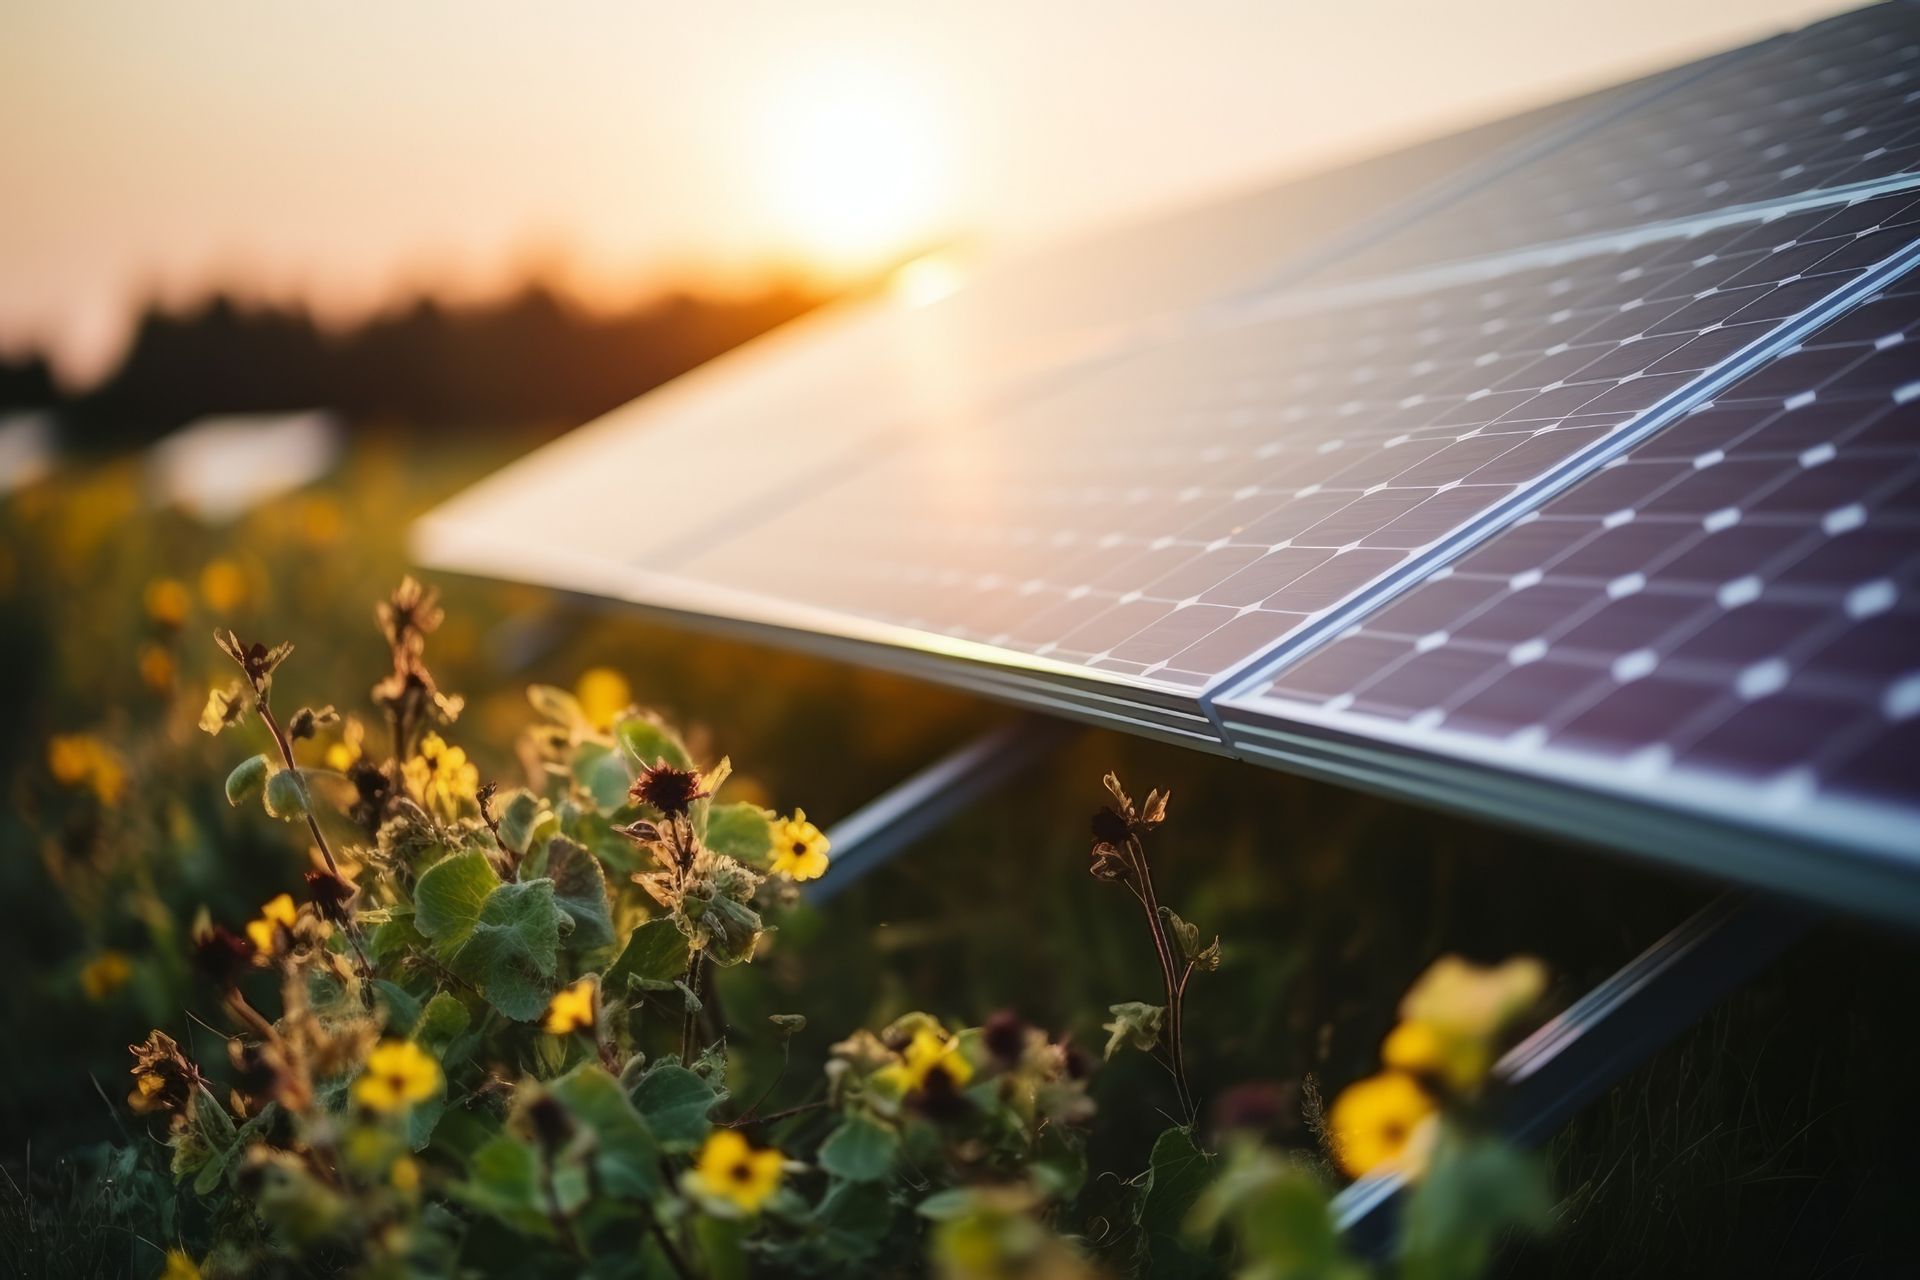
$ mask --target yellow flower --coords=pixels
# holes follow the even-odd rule
[[[365,732],[364,726],[356,717],[348,716],[342,725],[339,740],[328,747],[325,757],[326,767],[343,773],[362,757]]]
[[[783,1157],[777,1149],[755,1150],[735,1129],[716,1129],[705,1143],[688,1178],[691,1188],[699,1195],[726,1205],[743,1214],[754,1214],[778,1188],[782,1177]]]
[[[618,671],[605,667],[595,667],[583,673],[575,685],[575,695],[587,720],[597,729],[605,730],[611,727],[619,716],[632,706],[632,691],[626,678]]]
[[[353,1097],[362,1105],[379,1112],[388,1113],[403,1109],[433,1096],[441,1082],[440,1068],[435,1060],[410,1041],[387,1040],[378,1046],[369,1054],[366,1071],[353,1085]]]
[[[828,870],[830,841],[814,824],[807,820],[804,810],[796,809],[792,818],[773,823],[772,871],[798,881],[818,878]]]
[[[158,693],[165,693],[171,689],[175,679],[175,664],[172,655],[164,645],[148,643],[141,647],[138,663],[139,673],[144,684],[151,690]]]
[[[1427,1023],[1408,1021],[1398,1025],[1382,1045],[1381,1058],[1386,1066],[1417,1076],[1440,1078],[1455,1090],[1468,1090],[1483,1078],[1491,1064],[1491,1049],[1486,1040],[1477,1037],[1456,1035]]]
[[[240,565],[231,559],[222,557],[212,560],[204,566],[199,578],[199,587],[202,598],[210,609],[217,614],[231,613],[245,603],[248,595],[248,585],[246,573]]]
[[[274,953],[279,929],[292,927],[296,919],[297,909],[290,895],[283,892],[263,905],[261,917],[249,922],[246,927],[247,935],[261,955],[270,955]]]
[[[418,1164],[409,1156],[401,1156],[393,1164],[389,1172],[389,1180],[394,1189],[404,1195],[412,1195],[418,1188],[420,1181],[420,1172]]]
[[[549,1004],[544,1021],[545,1030],[551,1034],[564,1035],[577,1029],[590,1028],[595,1024],[595,985],[592,978],[584,978],[556,993]]]
[[[202,1280],[202,1272],[195,1262],[183,1251],[175,1249],[167,1251],[165,1267],[157,1280]]]
[[[344,520],[338,504],[328,497],[316,495],[309,497],[301,507],[301,532],[308,543],[316,547],[330,545],[338,540],[343,530]]]
[[[875,1080],[902,1094],[921,1090],[936,1072],[944,1074],[947,1083],[956,1089],[966,1084],[973,1074],[973,1066],[959,1050],[957,1041],[932,1027],[922,1027],[914,1032],[899,1062],[890,1065],[875,1073]]]
[[[1432,1138],[1433,1100],[1410,1076],[1399,1072],[1384,1072],[1349,1086],[1335,1100],[1327,1117],[1337,1160],[1349,1176],[1358,1177],[1380,1170],[1396,1169],[1416,1178],[1423,1169]]]
[[[1541,998],[1546,986],[1546,968],[1532,957],[1515,957],[1498,966],[1485,967],[1472,964],[1455,955],[1438,959],[1409,990],[1399,1006],[1403,1020],[1428,1024],[1444,1037],[1489,1040]]]
[[[164,627],[176,629],[184,624],[191,607],[191,596],[185,584],[174,578],[160,578],[148,583],[143,594],[144,608],[151,620]]]
[[[123,794],[126,782],[125,770],[118,756],[95,737],[84,734],[56,735],[49,740],[47,758],[49,771],[57,781],[66,786],[88,785],[102,804],[114,806]]]
[[[119,990],[128,980],[131,974],[131,965],[123,953],[110,949],[101,952],[86,963],[80,971],[79,978],[83,992],[90,1001],[100,1002]]]
[[[422,739],[418,754],[406,762],[403,768],[403,780],[414,799],[430,811],[447,820],[459,817],[466,803],[476,799],[479,773],[462,748],[447,745],[437,734],[429,733]]]

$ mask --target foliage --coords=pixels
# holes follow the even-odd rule
[[[441,688],[424,655],[443,618],[435,594],[409,580],[377,610],[389,662],[371,693],[377,719],[273,701],[293,647],[216,637],[239,677],[215,683],[199,721],[214,736],[253,735],[257,747],[227,772],[222,807],[258,810],[310,851],[303,895],[272,895],[250,916],[203,913],[181,945],[231,1024],[223,1060],[203,1061],[159,1030],[135,1048],[128,1109],[166,1124],[169,1169],[184,1202],[153,1190],[154,1238],[192,1242],[167,1263],[179,1273],[715,1275],[933,1270],[949,1276],[1217,1273],[1272,1264],[1231,1190],[1252,1184],[1248,1159],[1304,1168],[1309,1158],[1205,1134],[1183,1054],[1181,1002],[1191,975],[1220,967],[1222,945],[1158,900],[1142,837],[1166,821],[1164,792],[1136,806],[1110,775],[1112,806],[1095,819],[1094,872],[1140,900],[1165,988],[1162,1004],[1113,1003],[1108,1057],[1131,1046],[1168,1068],[1179,1107],[1136,1176],[1117,1186],[1089,1181],[1090,1061],[1071,1041],[1004,1012],[970,1027],[914,1011],[832,1042],[816,1065],[741,1089],[748,1055],[790,1057],[809,1020],[797,1012],[728,1017],[743,988],[720,974],[766,969],[803,882],[828,865],[827,838],[798,810],[784,817],[729,791],[730,761],[705,763],[664,720],[630,706],[621,681],[533,687],[514,778],[486,778],[460,742],[466,704]],[[1408,1275],[1475,1274],[1508,1223],[1538,1221],[1518,1189],[1540,1190],[1537,1174],[1478,1126],[1465,1106],[1481,1083],[1390,1053],[1392,1074],[1452,1121],[1410,1209]],[[1409,996],[1408,1024],[1425,1028],[1445,1063],[1481,1057],[1539,994],[1509,972],[1491,988],[1450,969]],[[72,751],[74,789],[94,791],[113,744]],[[105,951],[88,969],[102,987],[127,980]],[[1328,1160],[1352,1145],[1329,1129]],[[1122,1124],[1151,1111],[1127,1104]]]

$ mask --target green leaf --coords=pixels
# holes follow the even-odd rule
[[[472,1018],[465,1005],[456,997],[446,992],[437,992],[426,1004],[413,1024],[410,1036],[438,1058],[443,1057],[446,1047],[469,1027]]]
[[[271,773],[265,780],[264,795],[264,805],[269,814],[284,821],[290,821],[305,813],[305,798],[299,778],[293,771],[282,769]]]
[[[1137,1213],[1137,1221],[1145,1237],[1151,1261],[1150,1273],[1157,1276],[1179,1276],[1207,1273],[1203,1257],[1186,1242],[1181,1233],[1185,1221],[1212,1174],[1210,1159],[1195,1146],[1188,1129],[1172,1128],[1162,1132],[1153,1147]]]
[[[1190,1241],[1204,1246],[1223,1222],[1230,1221],[1236,1230],[1240,1255],[1249,1271],[1278,1280],[1363,1280],[1367,1273],[1347,1253],[1332,1215],[1327,1190],[1309,1166],[1251,1144],[1236,1151],[1221,1174],[1208,1185],[1187,1217],[1184,1232]]]
[[[614,938],[606,880],[599,863],[585,846],[564,836],[556,836],[549,842],[546,875],[554,881],[556,902],[572,923],[568,944],[578,951],[590,951],[612,946]]]
[[[755,868],[764,868],[770,860],[773,836],[772,813],[755,805],[744,803],[714,804],[709,811],[704,841],[709,848],[737,859]]]
[[[404,909],[396,909],[389,918],[374,929],[369,939],[369,954],[374,964],[384,964],[386,960],[411,948],[425,947],[426,940],[415,925],[413,911]]]
[[[685,769],[693,768],[691,757],[676,733],[655,717],[644,713],[624,720],[615,727],[615,737],[634,764],[644,767],[663,762]]]
[[[594,1135],[592,1154],[601,1185],[614,1196],[651,1197],[662,1189],[661,1166],[663,1151],[659,1142],[617,1081],[596,1063],[585,1062],[546,1086],[550,1094],[566,1108],[575,1121]]]
[[[857,1262],[869,1257],[887,1236],[893,1222],[893,1207],[884,1187],[870,1183],[839,1182],[830,1187],[818,1206],[815,1219],[824,1232],[829,1247],[847,1260]]]
[[[620,956],[603,977],[603,989],[617,993],[624,992],[629,978],[634,977],[653,982],[670,983],[686,974],[689,961],[688,939],[670,918],[660,917],[645,922],[633,930]]]
[[[491,895],[501,884],[485,854],[472,851],[452,855],[436,863],[421,876],[414,893],[414,924],[421,934],[431,939],[445,951],[462,942],[473,929]]]
[[[972,1189],[962,1187],[948,1189],[934,1193],[921,1200],[916,1208],[916,1214],[934,1221],[945,1221],[960,1217],[972,1209],[976,1196]]]
[[[537,838],[557,827],[557,821],[540,798],[523,787],[508,793],[497,809],[499,835],[502,843],[516,854],[524,856]]]
[[[574,780],[588,793],[599,812],[610,812],[624,805],[633,780],[633,775],[625,759],[618,753],[601,744],[589,742],[577,748],[569,765]]]
[[[1484,1274],[1500,1235],[1512,1227],[1535,1232],[1544,1228],[1551,1219],[1552,1199],[1543,1165],[1496,1138],[1462,1136],[1443,1128],[1426,1172],[1406,1205],[1400,1241],[1401,1274],[1412,1280],[1464,1280]]]
[[[468,1165],[468,1179],[454,1188],[460,1200],[498,1218],[517,1229],[539,1237],[550,1235],[552,1227],[540,1197],[538,1155],[528,1146],[503,1133],[477,1148]]]
[[[705,1270],[710,1280],[746,1280],[748,1272],[743,1240],[747,1225],[741,1221],[702,1214],[694,1219],[695,1236],[706,1265]]]
[[[484,996],[501,1014],[518,1021],[532,1021],[543,1012],[554,990],[561,918],[552,880],[542,879],[528,882],[500,885],[488,896],[476,922],[452,962],[454,969],[478,983]]]
[[[421,1014],[421,1005],[418,999],[397,984],[384,979],[374,979],[374,985],[388,1011],[388,1019],[386,1029],[389,1033],[408,1034],[416,1024]]]
[[[870,1182],[885,1178],[901,1145],[898,1133],[868,1117],[856,1114],[848,1118],[827,1137],[818,1151],[818,1165],[830,1174],[853,1182]]]
[[[230,806],[237,806],[264,788],[268,772],[268,761],[266,755],[258,754],[242,762],[231,771],[225,782],[225,793]]]
[[[633,1100],[654,1136],[668,1149],[690,1149],[704,1140],[710,1130],[708,1112],[716,1100],[715,1090],[705,1079],[676,1063],[663,1063],[649,1069],[634,1088]]]

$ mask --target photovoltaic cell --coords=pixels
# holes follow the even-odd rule
[[[1331,267],[1333,275],[1383,274],[1431,262],[1471,257],[1540,244],[1920,172],[1920,4],[1890,3],[1851,12],[1713,62],[1703,71],[1676,73],[1663,93],[1601,120],[1538,159],[1487,182],[1432,215]]]
[[[1751,812],[1790,811],[1831,795],[1912,811],[1920,799],[1920,281],[1911,275],[1409,591],[1259,687],[1224,701],[1229,723],[1319,716],[1360,729],[1383,723],[1414,731],[1438,750],[1463,740],[1513,747],[1519,757],[1614,769],[1641,782],[1709,775],[1737,783]]]
[[[745,593],[792,596],[848,614],[1187,690],[1207,687],[1577,454],[1604,444],[1614,432],[1910,241],[1920,204],[1906,194],[1510,269],[1418,291],[1276,298],[1216,315],[1175,338],[1103,363],[1052,392],[1011,405],[975,426],[965,439],[901,430],[821,486],[748,516],[680,563],[692,577]]]

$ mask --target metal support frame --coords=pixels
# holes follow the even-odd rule
[[[1050,717],[1027,715],[987,732],[952,751],[880,795],[830,828],[830,874],[804,888],[804,897],[814,906],[822,905],[972,803],[992,793],[1022,769],[1046,756],[1079,732],[1079,727]]]
[[[1499,1092],[1496,1109],[1501,1127],[1515,1142],[1529,1147],[1545,1141],[1568,1119],[1750,979],[1803,934],[1816,917],[1807,907],[1740,891],[1720,895],[1502,1057],[1492,1070]],[[1362,1251],[1377,1255],[1390,1251],[1405,1177],[1396,1173],[1361,1179],[1337,1196],[1332,1207],[1337,1224]]]

